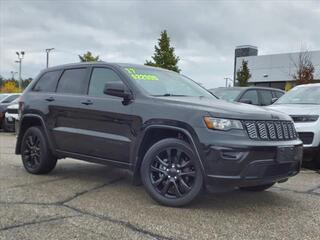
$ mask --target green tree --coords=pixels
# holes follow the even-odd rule
[[[152,57],[153,61],[146,61],[145,64],[146,65],[152,66],[159,67],[177,72],[179,73],[181,71],[177,65],[179,61],[179,57],[176,56],[174,52],[174,48],[170,46],[170,39],[168,35],[166,30],[165,30],[161,32],[161,36],[158,40],[158,46],[154,45],[155,51],[155,52],[153,56]]]
[[[93,54],[89,51],[86,51],[88,52],[82,55],[79,55],[80,62],[95,62],[100,60],[98,55],[97,57],[96,55],[96,57],[92,55]]]
[[[239,86],[246,86],[248,85],[248,81],[251,77],[250,71],[248,67],[248,61],[243,60],[242,63],[242,65],[238,71],[237,70],[236,78],[239,84]]]

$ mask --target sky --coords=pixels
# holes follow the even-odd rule
[[[11,77],[11,71],[18,71],[16,51],[25,51],[25,56],[22,62],[22,78],[35,77],[46,65],[45,48],[55,48],[50,55],[50,66],[80,61],[78,55],[90,51],[95,55],[99,55],[101,60],[109,62],[121,62],[142,64],[153,55],[155,46],[162,30],[167,30],[176,54],[180,59],[179,66],[184,74],[209,88],[225,86],[225,77],[233,78],[234,50],[237,45],[253,45],[258,47],[259,55],[292,52],[300,51],[301,47],[311,50],[320,50],[320,1],[310,1],[306,0],[296,1],[253,1],[193,1],[189,0],[127,1],[123,0],[115,1],[107,0],[103,1],[63,0],[48,1],[42,0],[0,0],[0,75],[4,77]]]

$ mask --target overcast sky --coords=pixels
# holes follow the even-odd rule
[[[93,1],[59,0],[51,1],[29,0],[19,1],[0,0],[0,75],[7,77],[11,76],[10,71],[18,71],[18,65],[14,62],[17,57],[15,53],[19,49],[26,51],[22,72],[23,78],[35,77],[39,71],[45,67],[46,59],[44,49],[54,47],[55,49],[50,56],[50,66],[79,61],[78,54],[90,51],[105,61],[116,62],[144,63],[146,59],[150,59],[160,33],[164,28],[168,31],[172,44],[181,60],[179,66],[184,74],[203,84],[207,87],[224,86],[224,77],[233,77],[234,48],[238,45],[250,44],[258,47],[260,54],[268,54],[300,51],[301,46],[310,50],[320,50],[320,1],[203,1],[120,1]]]

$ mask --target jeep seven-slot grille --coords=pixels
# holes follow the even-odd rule
[[[283,140],[290,140],[297,139],[297,134],[294,126],[292,122],[288,121],[243,121],[244,126],[247,131],[248,135],[251,139],[260,140],[274,141]]]

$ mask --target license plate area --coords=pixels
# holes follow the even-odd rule
[[[283,147],[278,147],[277,154],[277,158],[276,156],[277,161],[281,163],[286,162],[291,162],[296,161],[298,152],[296,147],[292,146],[285,146]]]

